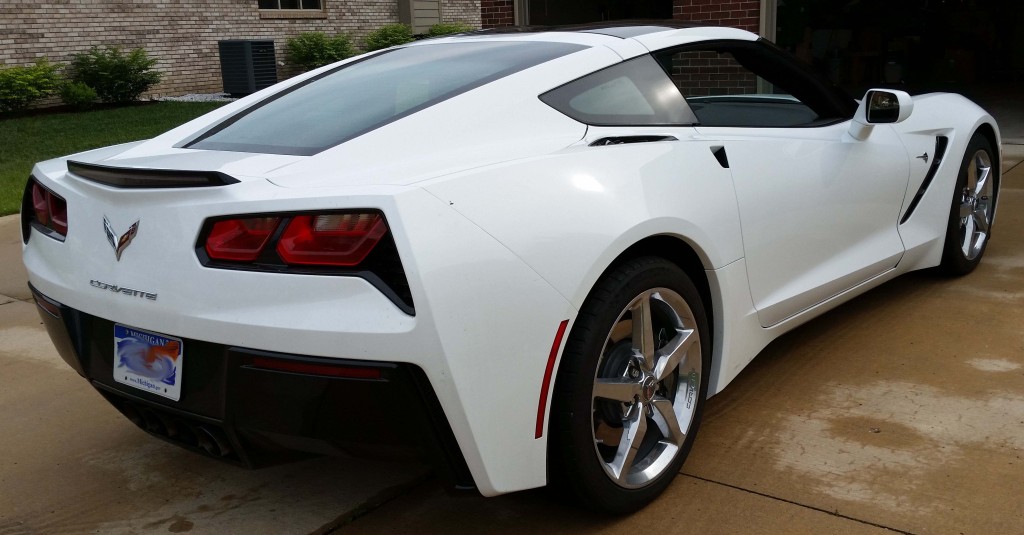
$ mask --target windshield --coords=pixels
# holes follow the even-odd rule
[[[395,49],[348,64],[276,95],[226,120],[186,147],[197,149],[299,155],[312,155],[465,92],[519,71],[586,48],[575,44],[544,42],[483,42],[465,41]]]

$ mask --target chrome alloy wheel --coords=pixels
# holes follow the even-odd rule
[[[960,219],[960,238],[961,250],[966,260],[974,260],[981,252],[987,239],[992,220],[993,206],[993,193],[992,166],[989,154],[984,150],[978,150],[970,159],[968,163],[966,185],[961,194],[959,215]]]
[[[592,410],[592,428],[595,451],[607,475],[620,486],[627,488],[643,487],[662,474],[675,458],[689,433],[699,401],[702,372],[702,350],[694,314],[683,297],[668,288],[654,288],[637,295],[619,315],[606,338],[594,380]]]

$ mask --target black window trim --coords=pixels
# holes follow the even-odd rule
[[[257,0],[257,9],[264,11],[272,11],[277,12],[281,11],[286,12],[299,12],[303,11],[308,12],[312,12],[325,11],[326,7],[326,0],[317,0],[319,6],[314,8],[307,8],[302,6],[304,0],[298,0],[298,7],[294,8],[289,8],[281,7],[281,0],[271,0],[278,5],[275,7],[261,7],[261,0]]]
[[[796,84],[809,84],[809,90],[817,93],[822,96],[828,107],[832,108],[833,116],[803,124],[782,126],[747,125],[714,126],[697,124],[693,127],[716,128],[757,128],[761,129],[782,128],[822,128],[851,120],[857,108],[856,101],[837,86],[817,73],[783,49],[762,37],[754,41],[728,39],[708,40],[663,48],[649,52],[652,57],[660,54],[696,51],[712,51],[723,50],[732,54],[728,49],[747,49],[765,53],[765,56],[791,68],[798,76]],[[818,109],[810,106],[798,96],[790,94],[821,117]],[[741,63],[740,65],[756,76],[761,76]],[[666,66],[656,60],[664,71]],[[665,74],[671,76],[667,69]]]

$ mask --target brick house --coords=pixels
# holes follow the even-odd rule
[[[164,80],[154,88],[152,96],[221,91],[222,87],[217,41],[228,39],[274,39],[278,61],[283,60],[285,40],[301,32],[318,31],[330,34],[349,33],[357,43],[367,32],[388,23],[407,22],[422,32],[433,23],[458,21],[480,27],[480,0],[41,0],[36,2],[0,2],[0,66],[28,64],[43,56],[54,62],[65,62],[73,54],[97,45],[115,45],[127,48],[142,47],[158,61],[155,67],[164,73]],[[279,79],[290,73],[279,68]]]
[[[864,0],[613,0],[39,0],[35,2],[0,2],[0,65],[26,64],[44,56],[55,62],[65,61],[71,53],[106,44],[146,48],[166,75],[154,95],[220,91],[221,87],[217,41],[227,39],[274,39],[279,62],[287,39],[303,31],[349,34],[358,42],[367,32],[387,23],[406,22],[423,32],[434,21],[461,21],[475,27],[566,24],[622,19],[676,19],[737,27],[755,32],[796,53],[857,95],[864,87],[891,84],[959,90],[965,84],[983,83],[1004,85],[1024,81],[1024,10],[1017,9],[1017,0],[975,0],[959,2]],[[279,68],[279,78],[291,73]]]

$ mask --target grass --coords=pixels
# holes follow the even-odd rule
[[[46,114],[0,119],[0,216],[16,213],[20,210],[21,197],[29,174],[35,162],[95,148],[153,137],[218,107],[223,103],[158,102],[158,103],[81,112]]]

